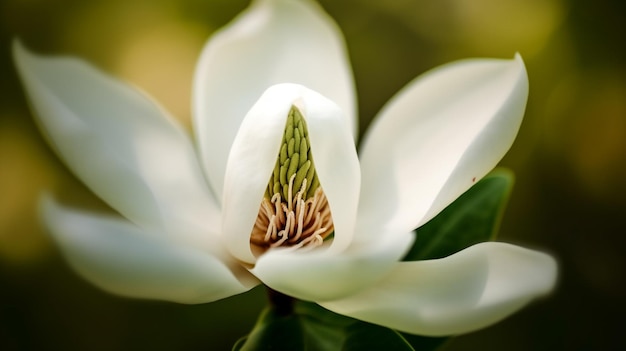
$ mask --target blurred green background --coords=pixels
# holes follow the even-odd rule
[[[526,62],[530,80],[530,95],[526,117],[518,138],[501,164],[515,171],[518,180],[501,228],[500,239],[553,253],[561,264],[560,280],[556,292],[496,326],[455,339],[446,350],[605,350],[623,343],[623,316],[625,311],[626,229],[626,20],[625,2],[618,0],[585,1],[581,0],[393,0],[385,1],[319,0],[326,10],[334,17],[346,36],[358,90],[362,132],[382,105],[400,88],[424,70],[457,59],[468,57],[511,57],[519,50]],[[192,306],[118,298],[102,292],[77,277],[66,265],[35,216],[38,193],[47,188],[77,206],[103,208],[102,204],[69,173],[45,144],[33,122],[10,57],[10,41],[16,36],[36,52],[78,55],[101,68],[146,90],[190,127],[190,87],[195,61],[207,37],[248,5],[248,0],[94,1],[64,0],[0,0],[0,350],[229,350],[235,340],[249,331],[265,302],[263,289],[211,304]]]

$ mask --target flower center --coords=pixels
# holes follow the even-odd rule
[[[325,239],[330,238],[334,230],[332,218],[329,205],[316,174],[310,147],[306,123],[301,112],[293,105],[288,116],[282,143],[280,151],[264,197],[261,202],[260,209],[250,237],[250,242],[256,252],[263,252],[271,248],[283,246],[298,248],[306,247],[311,248],[322,245]]]

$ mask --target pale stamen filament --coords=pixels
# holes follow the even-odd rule
[[[298,240],[301,236],[303,228],[303,221],[305,204],[300,202],[300,206],[297,207],[301,210],[299,210],[299,213],[297,213],[298,217],[298,222],[296,234],[292,239],[294,242]]]
[[[303,247],[312,248],[319,245],[323,244],[323,240],[324,240],[321,234],[326,231],[326,228],[321,228],[318,230],[310,236],[303,240],[299,243],[298,244],[293,246],[293,248],[301,248]]]

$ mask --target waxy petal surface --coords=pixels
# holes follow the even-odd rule
[[[347,298],[320,304],[332,311],[376,324],[415,334],[436,336],[466,333],[485,327],[498,321],[518,310],[535,298],[549,292],[556,282],[556,263],[549,255],[503,243],[491,242],[478,244],[443,259],[399,263],[385,279],[362,292]]]
[[[228,154],[240,124],[248,111],[266,89],[277,83],[297,83],[319,92],[339,105],[344,112],[352,132],[356,132],[356,106],[352,76],[341,33],[333,22],[316,3],[308,0],[257,0],[231,23],[211,38],[200,57],[194,82],[193,102],[195,127],[206,173],[215,193],[222,194],[226,166]]]
[[[220,248],[216,235],[219,229],[219,208],[206,183],[188,135],[152,101],[134,89],[105,75],[80,60],[69,58],[43,58],[30,53],[17,42],[14,46],[15,60],[38,123],[48,140],[71,170],[97,195],[131,221],[150,232],[166,234],[181,241],[215,252]]]
[[[384,228],[394,231],[401,232],[414,229],[433,217],[491,170],[499,161],[510,147],[517,133],[524,113],[528,92],[528,82],[524,65],[519,55],[513,60],[480,59],[460,61],[437,68],[419,77],[400,92],[384,107],[364,139],[360,156],[363,177],[361,199],[359,210],[359,228]]]
[[[269,287],[284,294],[304,300],[318,302],[332,300],[352,295],[377,284],[384,276],[390,272],[404,255],[414,240],[413,232],[392,235],[384,235],[366,245],[354,245],[338,255],[328,250],[318,249],[307,252],[287,249],[270,251],[259,258],[252,272]]]
[[[232,270],[219,259],[200,250],[178,245],[148,233],[127,221],[107,216],[85,213],[65,208],[57,204],[51,198],[44,198],[42,204],[43,215],[47,225],[69,263],[84,278],[106,291],[128,297],[155,299],[184,303],[204,303],[228,297],[248,290],[258,283],[249,273],[236,264],[231,263]]]

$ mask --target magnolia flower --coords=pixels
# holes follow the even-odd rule
[[[545,254],[503,243],[481,243],[442,259],[412,262],[400,261],[413,243],[415,229],[436,215],[493,168],[509,148],[519,128],[527,98],[527,75],[520,55],[511,60],[480,59],[462,61],[434,69],[409,84],[383,108],[361,143],[358,159],[355,140],[357,122],[353,82],[341,34],[330,18],[313,2],[302,0],[259,0],[209,40],[199,60],[193,92],[195,146],[183,128],[146,95],[76,59],[39,57],[15,42],[13,55],[40,127],[62,160],[93,192],[120,213],[120,217],[67,208],[45,195],[41,203],[45,222],[70,264],[85,278],[106,291],[125,296],[189,303],[204,303],[242,293],[261,283],[280,293],[313,302],[341,314],[415,334],[446,335],[471,331],[498,321],[552,288],[556,275],[555,261]]]

